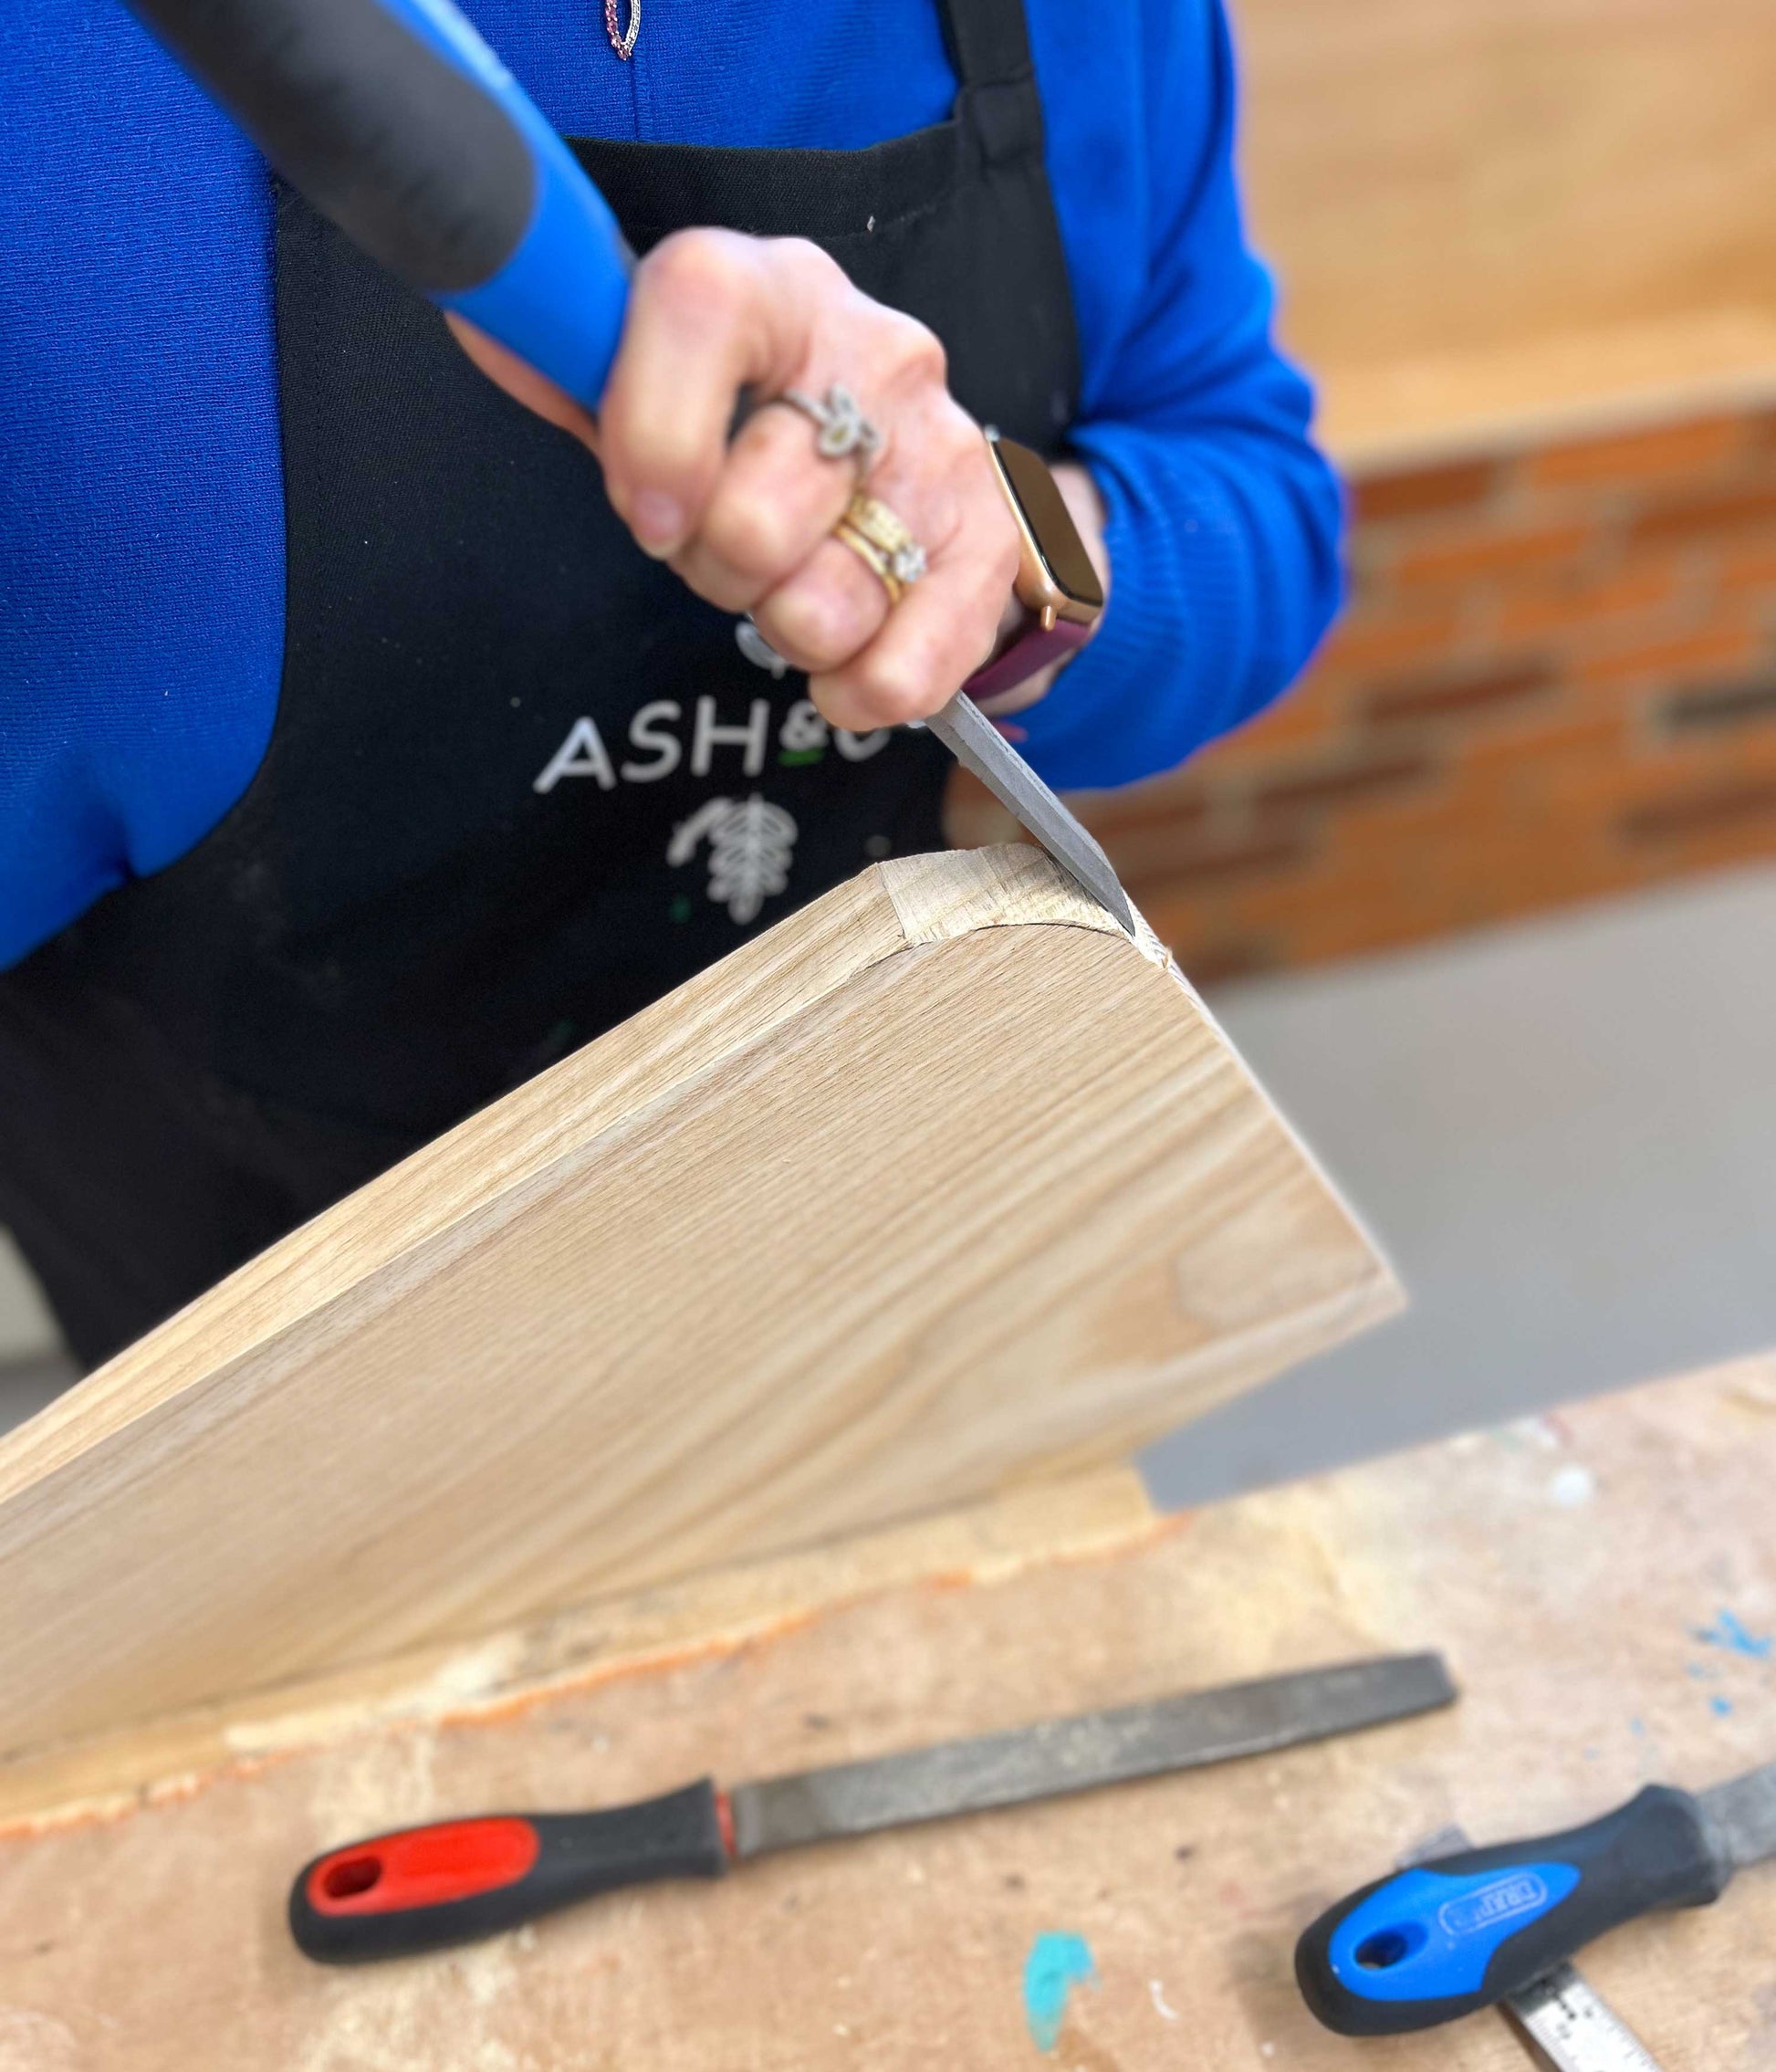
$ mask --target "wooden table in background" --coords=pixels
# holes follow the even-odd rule
[[[278,1718],[213,1714],[133,1753],[111,1749],[0,1785],[0,2072],[941,2072],[1052,2066],[1061,2071],[1522,2072],[1525,2048],[1492,2014],[1429,2036],[1353,2046],[1315,2027],[1290,1981],[1294,1936],[1322,1905],[1452,1819],[1483,1838],[1538,1830],[1603,1810],[1654,1778],[1700,1786],[1776,1753],[1776,1360],[1664,1383],[1174,1520],[1155,1520],[1125,1476],[1059,1486],[836,1551],[575,1615],[543,1630],[408,1664],[376,1688],[290,1693]],[[349,1973],[310,1968],[291,1949],[280,1916],[287,1877],[311,1851],[372,1828],[457,1811],[612,1802],[713,1772],[733,1780],[1383,1648],[1444,1648],[1466,1690],[1448,1713],[1192,1775],[762,1862],[718,1885],[640,1891],[465,1952]],[[1626,1929],[1590,1952],[1586,1972],[1672,2072],[1766,2072],[1776,2061],[1776,1868],[1745,1873],[1719,1906]],[[1027,1955],[1045,1932],[1082,1938],[1097,1975],[1073,1989],[1051,2053],[1032,2037],[1022,1994]]]

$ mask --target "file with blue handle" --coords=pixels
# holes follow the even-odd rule
[[[1330,2029],[1353,2037],[1405,2033],[1438,2025],[1520,1994],[1601,1934],[1655,1910],[1708,1904],[1721,1894],[1736,1869],[1776,1853],[1776,1764],[1697,1795],[1654,1784],[1610,1815],[1562,1833],[1441,1857],[1378,1880],[1329,1909],[1301,1937],[1295,1954],[1298,1983],[1310,2009]]]
[[[618,346],[633,260],[610,208],[559,137],[451,0],[126,0],[132,11],[231,115],[286,179],[365,251],[433,301],[468,319],[592,410],[597,406]]]

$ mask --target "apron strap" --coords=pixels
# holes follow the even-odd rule
[[[987,165],[1001,165],[1042,149],[1042,119],[1030,54],[1023,0],[938,0],[945,42],[960,87],[956,114]]]
[[[1022,85],[1033,76],[1023,0],[938,0],[944,32],[955,72],[964,89],[999,85]]]

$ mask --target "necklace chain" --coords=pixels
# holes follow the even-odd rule
[[[631,58],[639,32],[641,21],[641,0],[628,0],[628,20],[626,31],[619,28],[618,0],[604,0],[604,16],[608,37],[618,57],[626,61]]]

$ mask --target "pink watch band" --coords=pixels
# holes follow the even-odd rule
[[[1058,618],[1050,629],[1031,628],[1002,653],[979,668],[963,685],[964,691],[976,699],[1007,691],[1019,685],[1050,662],[1077,651],[1089,639],[1093,628]]]

